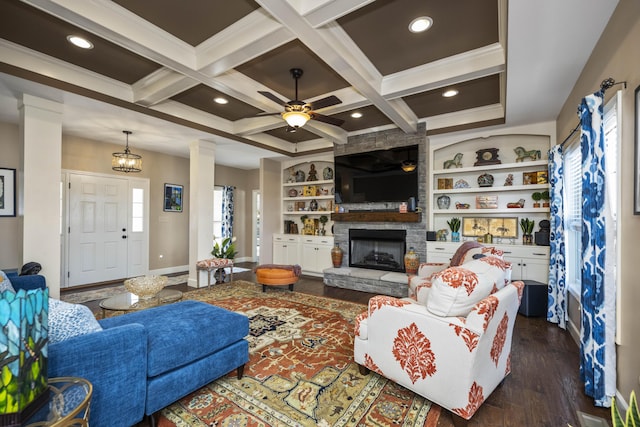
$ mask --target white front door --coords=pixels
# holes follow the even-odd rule
[[[73,286],[121,279],[127,277],[128,235],[128,219],[127,210],[128,180],[71,173],[69,177],[69,223],[68,286]]]

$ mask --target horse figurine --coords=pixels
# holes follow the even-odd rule
[[[444,170],[445,169],[449,169],[451,166],[455,166],[457,168],[458,168],[462,167],[461,158],[462,160],[463,154],[461,153],[457,153],[454,157],[454,158],[450,160],[446,160],[443,165]]]
[[[522,147],[516,147],[514,150],[517,156],[516,158],[516,162],[520,162],[524,161],[525,158],[529,158],[532,160],[537,160],[541,159],[541,151],[539,150],[531,150],[527,151]]]

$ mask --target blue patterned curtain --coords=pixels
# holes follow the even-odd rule
[[[615,285],[605,283],[606,240],[605,202],[606,196],[605,150],[603,128],[603,110],[604,90],[584,98],[580,107],[582,172],[583,215],[582,234],[582,250],[581,339],[580,375],[585,384],[585,393],[594,398],[595,405],[609,407],[615,392],[616,371],[615,358],[615,337],[610,332],[615,330],[615,309],[611,310],[605,302],[605,294],[610,291],[615,297]]]
[[[234,187],[230,186],[223,186],[222,197],[222,239],[233,236],[234,203]]]
[[[565,254],[565,234],[563,193],[564,183],[563,150],[562,145],[556,145],[549,153],[549,174],[551,186],[550,238],[550,262],[548,306],[547,321],[557,323],[562,329],[566,329],[567,317],[567,296]]]

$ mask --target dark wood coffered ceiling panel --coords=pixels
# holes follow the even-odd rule
[[[18,1],[2,1],[0,12],[0,37],[33,50],[86,69],[102,75],[128,84],[132,84],[160,68],[158,64],[61,20]],[[85,50],[72,45],[67,40],[67,35],[77,35],[82,36],[89,40],[95,47],[90,50]]]
[[[338,20],[342,27],[375,66],[382,75],[391,74],[498,42],[498,15],[497,2],[493,0],[465,0],[443,1],[408,0],[388,0],[374,2]],[[427,31],[417,34],[412,33],[407,29],[411,21],[419,16],[427,16],[433,18],[433,26]]]
[[[375,107],[373,106],[368,106],[332,115],[332,117],[344,120],[345,122],[342,127],[344,129],[348,131],[354,131],[392,124],[392,121]],[[351,114],[356,112],[362,113],[362,117],[356,118],[351,117]]]
[[[253,0],[179,0],[112,0],[116,3],[194,47],[221,31],[255,10],[260,8]]]
[[[305,100],[334,91],[350,86],[345,80],[304,45],[300,41],[296,40],[272,50],[236,68],[241,73],[261,83],[276,92],[288,98],[284,101],[294,100],[295,94],[295,82],[289,70],[293,68],[301,68],[305,74],[298,80],[299,100]]]
[[[173,100],[223,118],[233,121],[248,117],[254,116],[263,111],[256,108],[237,99],[231,97],[224,93],[204,85],[200,84],[171,98]],[[221,97],[230,101],[226,104],[219,104],[213,101],[217,97]]]

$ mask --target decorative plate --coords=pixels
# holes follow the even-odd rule
[[[461,188],[470,188],[470,186],[468,182],[463,179],[459,179],[461,180],[457,180],[454,185],[454,188],[458,189]]]

